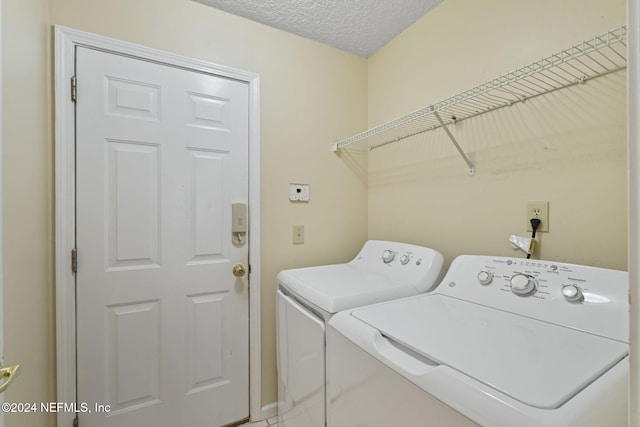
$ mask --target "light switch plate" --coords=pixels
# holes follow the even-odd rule
[[[293,238],[292,240],[293,244],[304,244],[304,225],[294,225],[292,228]]]

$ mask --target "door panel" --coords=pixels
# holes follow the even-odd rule
[[[112,413],[117,413],[137,406],[158,403],[160,399],[160,364],[159,305],[157,300],[141,303],[126,304],[113,307],[107,307],[107,330],[106,365],[108,372],[116,374],[106,376],[109,402]]]
[[[159,193],[160,185],[158,173],[160,166],[159,146],[130,141],[120,141],[106,140],[107,153],[105,182],[107,186],[107,204],[108,264],[109,269],[158,266],[160,250],[159,228],[160,212]]]
[[[200,150],[190,149],[190,170],[189,191],[191,198],[188,222],[189,220],[190,263],[210,263],[219,260],[223,260],[223,231],[222,226],[224,217],[221,203],[223,196],[223,170],[225,158],[223,154],[210,153]]]
[[[82,426],[176,425],[195,426],[217,426],[248,418],[248,278],[233,276],[231,267],[237,263],[248,264],[248,243],[233,244],[231,204],[248,202],[248,84],[81,47],[76,54],[78,97],[76,109],[76,202],[78,266],[77,279],[77,333],[78,401],[110,405],[110,413],[79,413]]]

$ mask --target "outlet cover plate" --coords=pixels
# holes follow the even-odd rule
[[[537,232],[549,232],[549,201],[534,201],[527,203],[526,217],[527,231],[532,231],[530,220],[533,218],[537,218],[541,220],[541,224],[537,230]]]

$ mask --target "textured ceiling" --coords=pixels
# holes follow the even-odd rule
[[[193,0],[200,3],[264,24],[364,57],[368,57],[440,3],[443,0]]]

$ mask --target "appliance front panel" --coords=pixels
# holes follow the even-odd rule
[[[288,427],[323,427],[325,423],[325,326],[324,322],[293,299],[285,295],[278,289],[277,294],[277,323],[278,345],[277,349],[279,381],[278,392],[278,410],[281,426]]]

